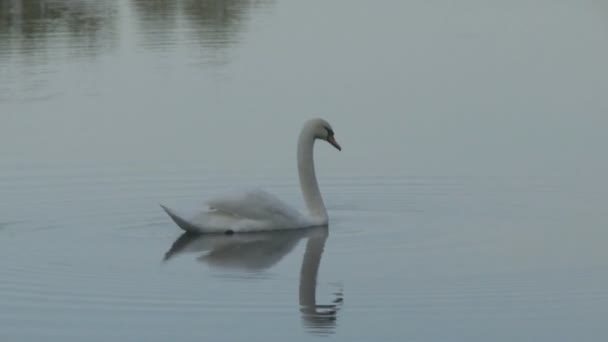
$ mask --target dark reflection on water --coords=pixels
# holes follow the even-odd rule
[[[118,0],[95,1],[79,0],[0,0],[0,102],[17,100],[34,101],[48,100],[64,92],[64,88],[54,88],[47,86],[57,80],[51,74],[61,73],[59,66],[67,62],[89,61],[102,54],[114,51],[118,45]]]
[[[193,31],[201,42],[214,42],[221,46],[235,41],[235,35],[239,32],[243,30],[244,21],[247,17],[247,13],[255,6],[268,5],[268,2],[264,1],[234,0],[223,1],[217,0],[206,0],[202,1],[194,0],[182,0],[184,15]]]
[[[300,240],[307,238],[307,243],[300,270],[299,297],[299,303],[302,321],[309,332],[319,334],[329,334],[335,331],[337,315],[343,301],[342,291],[335,293],[336,297],[331,304],[318,304],[316,299],[317,277],[325,244],[328,237],[328,227],[319,227],[315,228],[290,231],[227,235],[201,235],[185,233],[175,240],[169,250],[165,253],[164,260],[167,261],[180,254],[192,253],[200,254],[196,259],[213,267],[220,267],[254,274],[260,271],[268,269],[275,265],[293,250]]]
[[[187,34],[187,38],[198,41],[202,47],[221,48],[238,42],[238,34],[245,30],[245,23],[252,9],[268,6],[273,2],[269,0],[261,1],[239,0],[183,0],[179,1],[161,0],[155,1],[133,0],[134,6],[142,25],[146,45],[153,47],[164,47],[174,45],[176,30],[181,27]]]
[[[72,54],[93,56],[116,47],[119,35],[124,34],[131,19],[128,12],[129,6],[122,6],[118,0],[89,1],[85,0],[1,0],[0,5],[0,57],[15,54],[44,54],[51,50],[58,52],[68,50]],[[216,62],[223,62],[225,58],[211,54],[239,42],[239,34],[246,29],[245,24],[253,9],[266,7],[274,2],[270,0],[255,1],[245,0],[131,0],[138,23],[138,32],[143,46],[162,49],[169,49],[185,40],[192,45],[199,45],[204,53],[201,57],[211,57]],[[120,22],[125,29],[117,30]]]
[[[310,332],[325,334],[334,331],[337,319],[337,314],[343,302],[343,295],[342,290],[335,293],[335,298],[332,304],[318,304],[316,300],[316,287],[318,271],[320,265],[321,259],[328,233],[327,228],[317,234],[309,237],[307,243],[300,272],[299,297],[300,310],[302,314],[302,318],[304,325],[308,328]]]
[[[133,0],[133,6],[139,22],[140,30],[140,34],[143,39],[143,45],[147,47],[153,47],[168,48],[173,46],[177,42],[178,8],[178,1],[158,0],[154,1],[146,0]]]
[[[182,0],[178,1],[162,0],[153,1],[141,0],[133,0],[134,7],[140,22],[142,42],[145,47],[162,50],[169,48],[177,44],[180,40],[185,39],[193,43],[201,48],[199,57],[210,63],[221,63],[226,62],[227,57],[221,53],[226,48],[232,46],[239,41],[239,34],[246,29],[245,24],[250,14],[251,10],[268,6],[274,2],[270,0],[257,1],[243,0]]]
[[[27,54],[48,52],[47,50],[60,48],[64,45],[74,50],[76,54],[92,55],[96,54],[115,45],[117,32],[116,31],[117,1],[113,0],[97,1],[71,0],[2,0],[0,4],[0,56],[14,53]]]

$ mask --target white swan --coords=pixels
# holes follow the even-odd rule
[[[333,129],[327,121],[318,118],[307,121],[303,126],[299,136],[297,150],[297,160],[299,177],[302,193],[308,210],[308,214],[303,214],[283,202],[273,195],[261,190],[256,190],[212,199],[206,202],[210,208],[191,219],[183,218],[167,207],[160,205],[164,210],[178,226],[186,231],[196,233],[229,233],[263,231],[302,228],[326,225],[328,221],[328,216],[318,185],[315,173],[313,157],[314,140],[319,139],[327,141],[337,149],[341,150],[340,145],[335,141]]]

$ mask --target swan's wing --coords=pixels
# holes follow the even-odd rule
[[[191,218],[187,218],[175,212],[171,209],[161,204],[162,208],[178,226],[188,233],[198,234],[203,233],[217,233],[228,234],[236,232],[242,232],[255,231],[270,230],[269,223],[261,220],[253,220],[245,218],[240,218],[231,214],[216,210],[206,211],[202,212]]]
[[[181,228],[186,232],[196,234],[203,232],[203,231],[200,227],[193,223],[189,220],[179,215],[169,208],[161,204],[160,206],[171,219]]]
[[[286,223],[299,220],[301,217],[300,213],[273,195],[265,191],[256,189],[244,192],[227,195],[209,200],[207,203],[212,211],[213,210],[242,219],[280,222],[285,221]]]
[[[177,225],[187,232],[196,233],[225,233],[242,232],[265,231],[283,229],[301,228],[306,226],[310,226],[310,222],[296,210],[292,208],[274,196],[261,190],[254,190],[218,197],[207,202],[209,209],[191,218],[185,218],[167,207],[160,205]]]

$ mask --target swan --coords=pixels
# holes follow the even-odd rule
[[[332,127],[326,120],[319,118],[307,120],[301,129],[297,145],[297,162],[299,178],[302,193],[307,209],[307,213],[302,213],[282,201],[275,196],[263,190],[257,189],[210,199],[206,203],[209,208],[189,219],[184,218],[171,209],[161,204],[162,208],[179,227],[188,232],[195,233],[222,233],[227,234],[247,232],[265,231],[323,226],[328,224],[328,214],[321,195],[316,177],[313,156],[314,143],[317,139],[324,140],[341,152],[341,147],[336,141]]]

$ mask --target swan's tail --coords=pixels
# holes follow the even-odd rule
[[[187,220],[181,217],[175,213],[170,209],[164,205],[160,204],[161,207],[174,222],[182,229],[187,232],[200,234],[201,233],[201,229]]]

